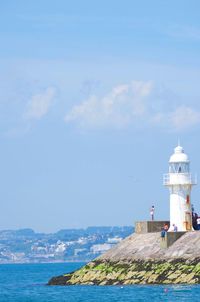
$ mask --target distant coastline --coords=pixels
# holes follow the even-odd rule
[[[9,230],[0,230],[0,264],[9,264],[16,263],[20,264],[29,263],[42,263],[83,262],[89,262],[113,247],[123,239],[131,234],[135,229],[131,226],[94,226],[84,229],[64,229],[54,233],[37,233],[31,229]]]

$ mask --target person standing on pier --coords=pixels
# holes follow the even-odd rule
[[[196,220],[197,224],[197,230],[200,230],[200,216],[198,216]]]
[[[154,216],[155,208],[153,204],[150,210],[151,221],[154,221]]]

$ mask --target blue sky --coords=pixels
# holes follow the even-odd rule
[[[191,158],[192,171],[200,174],[200,145],[199,141],[200,121],[200,5],[199,1],[128,1],[97,1],[19,1],[12,0],[0,4],[0,146],[1,153],[0,164],[0,198],[1,202],[0,221],[0,229],[31,227],[38,231],[48,232],[70,227],[84,227],[92,225],[131,225],[136,220],[148,218],[150,205],[155,204],[157,219],[169,218],[169,193],[162,185],[162,174],[168,171],[168,159],[177,143],[179,137],[184,148]],[[196,210],[200,212],[200,196],[198,186],[193,189],[192,197]]]

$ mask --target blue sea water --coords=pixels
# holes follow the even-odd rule
[[[113,286],[46,286],[47,281],[53,276],[62,274],[76,269],[82,265],[79,263],[57,263],[53,264],[20,264],[0,265],[0,302],[77,302],[85,301],[89,302],[93,301],[98,302],[105,302],[109,301],[116,302],[123,302],[140,301],[145,302],[156,301],[164,301],[175,302],[182,301],[192,302],[200,301],[200,285],[187,286],[183,285],[160,286],[154,285]]]

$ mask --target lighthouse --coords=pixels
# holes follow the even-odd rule
[[[197,184],[196,177],[193,177],[190,171],[190,162],[188,157],[183,148],[178,144],[174,151],[169,160],[169,173],[164,174],[163,180],[163,184],[169,188],[170,196],[170,227],[169,231],[173,231],[174,226],[176,226],[178,231],[192,231],[192,217],[191,194],[191,190],[193,186]]]

